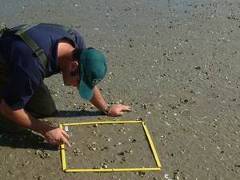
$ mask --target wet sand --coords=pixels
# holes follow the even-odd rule
[[[28,134],[22,135],[0,134],[0,179],[7,180],[15,179],[20,180],[79,180],[97,179],[130,180],[157,180],[161,179],[172,180],[229,180],[235,180],[240,179],[240,115],[239,72],[240,66],[239,59],[240,31],[240,3],[236,0],[188,0],[152,0],[110,1],[102,0],[80,1],[75,0],[57,1],[35,1],[31,0],[7,1],[2,0],[0,10],[1,22],[11,26],[26,23],[49,22],[69,25],[79,30],[85,38],[87,45],[95,47],[103,51],[108,58],[109,68],[108,75],[100,85],[103,94],[109,103],[124,103],[132,105],[133,111],[118,119],[141,119],[145,120],[155,143],[161,159],[162,170],[158,172],[134,173],[63,173],[61,167],[59,153],[41,141],[37,136]],[[78,122],[96,119],[105,120],[106,116],[101,116],[94,107],[79,98],[78,92],[74,89],[63,86],[60,74],[46,80],[57,105],[63,117],[50,118],[46,120],[56,122]],[[73,140],[79,143],[104,142],[98,135],[93,142],[87,133],[82,132],[82,136]],[[149,162],[151,154],[146,154],[150,148],[144,145],[140,151],[139,156],[143,153],[143,162]],[[101,165],[99,154],[90,152],[92,159],[89,163],[97,163]],[[119,150],[120,162],[123,155],[130,156],[131,153],[120,153],[129,147],[125,145],[125,149]],[[114,126],[109,128],[108,136],[114,135]],[[129,163],[135,165],[140,162],[133,158]],[[124,136],[119,135],[118,142],[124,141]],[[135,133],[137,142],[142,134]],[[118,160],[116,156],[108,160]],[[114,149],[108,148],[109,153]],[[73,152],[73,157],[78,151]]]

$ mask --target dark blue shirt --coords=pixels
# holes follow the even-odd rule
[[[64,30],[61,25],[45,24],[40,24],[33,27],[27,31],[28,36],[32,38],[36,42],[39,47],[43,49],[48,59],[48,65],[45,69],[33,52],[31,48],[25,44],[19,36],[15,35],[7,35],[1,38],[0,39],[0,52],[6,61],[8,69],[8,81],[4,88],[0,90],[0,95],[5,101],[12,109],[19,109],[24,107],[28,102],[34,93],[35,90],[43,83],[43,79],[59,72],[59,67],[57,59],[57,49],[59,41],[63,39],[69,39],[76,48],[82,49],[86,48],[85,44],[83,39],[79,33],[73,30],[71,34]]]

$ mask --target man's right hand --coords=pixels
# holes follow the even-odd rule
[[[48,142],[55,145],[59,145],[63,143],[69,146],[70,146],[69,140],[69,136],[64,130],[60,128],[56,128],[49,126],[49,124],[45,122],[40,121],[31,116],[28,112],[27,114],[24,109],[20,109],[14,110],[6,104],[4,100],[0,100],[0,113],[8,119],[12,121],[25,128],[28,128],[41,134],[45,137]]]
[[[55,128],[47,131],[43,134],[46,140],[51,144],[56,145],[60,145],[64,143],[65,144],[69,147],[71,146],[69,142],[69,136],[63,129],[59,128]]]

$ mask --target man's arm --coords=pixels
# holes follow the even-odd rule
[[[1,100],[0,105],[0,113],[8,119],[25,128],[27,128],[37,132],[43,135],[48,142],[55,145],[59,145],[62,143],[66,143],[69,147],[70,145],[68,141],[69,137],[67,133],[63,130],[62,129],[50,126],[49,124],[38,120],[33,117],[23,109],[13,110],[6,104],[4,100]]]
[[[94,87],[93,96],[90,102],[101,111],[105,113],[106,115],[111,116],[119,116],[123,115],[123,113],[127,111],[131,111],[131,110],[130,106],[128,106],[120,104],[116,104],[109,106],[106,102],[101,94],[100,90],[96,86]]]

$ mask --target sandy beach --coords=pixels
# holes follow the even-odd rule
[[[61,168],[59,151],[44,143],[42,139],[36,135],[31,133],[17,134],[0,134],[0,180],[134,180],[240,180],[240,75],[239,49],[240,45],[240,3],[236,0],[120,0],[116,1],[98,0],[69,0],[59,1],[42,0],[38,1],[30,0],[0,0],[0,14],[1,24],[13,26],[25,23],[35,23],[42,22],[64,24],[77,29],[83,36],[87,45],[102,50],[108,58],[108,74],[104,80],[99,86],[104,96],[109,103],[122,103],[130,105],[133,111],[118,118],[111,118],[104,116],[88,103],[80,98],[76,89],[64,86],[60,75],[56,75],[45,80],[60,112],[59,117],[44,119],[57,124],[64,122],[79,122],[96,120],[103,121],[107,119],[116,120],[144,120],[149,129],[161,161],[162,168],[161,172],[68,173],[64,173]],[[72,141],[75,145],[68,150],[73,166],[107,167],[118,166],[155,166],[152,162],[152,155],[141,131],[137,127],[129,126],[119,127],[115,125],[106,127],[88,127],[75,132],[78,136],[72,136]]]

